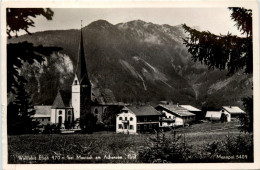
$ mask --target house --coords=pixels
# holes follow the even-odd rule
[[[220,121],[221,119],[222,114],[225,114],[226,118],[226,121],[229,122],[231,121],[231,117],[229,113],[225,112],[222,110],[220,111],[207,111],[206,114],[205,118],[208,120],[215,121]]]
[[[194,107],[195,106],[187,105],[180,105],[181,107],[186,109],[190,112],[196,115],[195,119],[196,117],[196,120],[200,120],[204,118],[204,116],[203,112],[199,109]]]
[[[159,119],[161,116],[161,114],[151,106],[125,106],[117,116],[116,119],[116,132],[119,133],[132,134],[146,132],[152,132],[159,127]]]
[[[38,106],[34,106],[35,112],[35,113],[32,118],[32,121],[38,121],[39,123],[39,125],[45,125],[50,124],[51,120],[50,122],[51,116],[51,107],[53,106],[36,105]]]
[[[237,106],[222,106],[222,110],[226,113],[229,113],[231,117],[231,119],[234,118],[239,118],[239,116],[245,114],[245,111],[244,111]]]
[[[159,127],[170,127],[183,126],[187,123],[189,123],[195,120],[195,117],[196,115],[190,112],[185,108],[180,105],[164,104],[159,104],[159,105],[155,107],[155,109],[161,112],[162,116],[160,120],[160,124]]]

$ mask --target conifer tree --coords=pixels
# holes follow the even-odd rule
[[[7,112],[8,134],[16,134],[27,133],[31,132],[32,125],[32,121],[31,117],[35,112],[33,109],[32,103],[30,101],[30,94],[26,92],[25,85],[27,81],[20,73],[24,63],[34,64],[36,62],[40,63],[44,61],[43,56],[49,55],[55,51],[61,50],[61,48],[53,47],[44,47],[41,45],[35,46],[31,43],[26,42],[12,43],[8,43],[7,46],[7,92],[9,96],[11,95],[15,96],[15,100],[9,103],[7,108]],[[32,34],[28,30],[29,27],[34,27],[34,22],[32,18],[34,18],[41,15],[45,17],[46,19],[51,20],[53,15],[53,11],[49,9],[33,8],[6,8],[7,18],[7,34],[9,39],[11,39],[13,35],[17,36],[17,33],[22,30],[26,31],[28,34]]]
[[[183,39],[184,43],[188,49],[188,51],[191,55],[193,62],[200,62],[208,66],[209,69],[216,68],[221,70],[225,69],[228,70],[228,76],[232,75],[238,71],[243,70],[247,74],[253,74],[253,57],[252,26],[252,10],[238,7],[230,7],[229,9],[231,12],[231,19],[237,23],[235,25],[242,35],[241,37],[229,33],[226,35],[217,35],[213,34],[208,31],[199,31],[188,26],[184,23],[183,27],[188,36]],[[249,123],[250,124],[247,128],[245,125],[246,131],[252,132],[254,130],[248,127],[253,127],[253,96],[249,97],[241,98],[245,107],[247,114],[247,116],[241,121],[241,125]]]

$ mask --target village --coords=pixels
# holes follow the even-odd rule
[[[206,113],[192,105],[179,103],[174,104],[170,101],[162,101],[155,106],[152,106],[148,104],[137,105],[127,104],[121,102],[117,102],[111,90],[107,89],[102,89],[97,87],[93,87],[88,77],[86,62],[84,51],[83,38],[81,29],[81,37],[79,45],[77,68],[74,79],[72,83],[71,91],[58,90],[56,97],[52,105],[35,105],[34,108],[36,112],[33,116],[33,121],[38,123],[37,127],[40,133],[44,130],[47,125],[56,125],[60,131],[60,133],[75,133],[81,130],[80,124],[80,120],[84,114],[92,114],[96,119],[96,123],[102,124],[105,120],[103,115],[107,112],[108,108],[112,106],[120,108],[117,112],[109,113],[116,116],[112,120],[115,124],[115,133],[135,134],[147,132],[154,132],[154,130],[163,129],[171,129],[180,127],[189,126],[194,123],[208,120],[209,121],[213,121],[230,122],[238,119],[240,115],[246,114],[245,112],[237,106],[222,106],[221,110],[215,111],[208,110]]]

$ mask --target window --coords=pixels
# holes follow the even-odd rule
[[[62,113],[61,109],[59,112],[59,115],[63,114]]]
[[[148,129],[147,128],[147,125],[144,125],[144,130]]]
[[[152,129],[152,125],[150,123],[149,128],[150,129]]]
[[[44,121],[44,118],[42,118],[42,121]]]
[[[133,117],[130,117],[130,121],[133,121]]]
[[[97,116],[98,112],[98,109],[96,107],[95,109],[95,113]]]
[[[122,120],[122,117],[119,117],[119,120]]]
[[[134,129],[133,125],[130,125],[130,129],[133,130]]]
[[[124,110],[124,113],[128,113],[128,110]]]
[[[125,117],[125,121],[127,121],[127,117]]]
[[[77,80],[76,81],[75,79],[74,84],[77,85]]]
[[[127,124],[124,124],[124,129],[128,129]]]
[[[71,115],[71,111],[69,109],[68,114],[69,115]]]
[[[59,116],[58,120],[58,124],[61,125],[62,123],[62,116]]]
[[[171,119],[171,116],[168,117]]]
[[[48,118],[48,121],[50,121],[50,118]]]
[[[145,123],[147,120],[146,116],[144,119]]]
[[[122,124],[119,124],[118,127],[120,129],[124,128],[123,127]]]
[[[138,126],[137,124],[137,129],[140,130],[141,129],[139,124]]]

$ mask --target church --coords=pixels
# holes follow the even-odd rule
[[[102,123],[102,114],[106,111],[107,107],[117,105],[122,105],[122,103],[117,103],[112,91],[110,89],[92,88],[92,85],[88,75],[86,63],[86,59],[84,51],[83,37],[81,28],[79,48],[78,55],[77,64],[74,79],[71,85],[71,91],[67,91],[59,89],[52,105],[53,106],[45,106],[41,105],[39,106],[35,106],[36,112],[37,113],[33,116],[33,120],[39,120],[43,119],[37,116],[40,112],[39,116],[45,115],[47,121],[48,119],[50,124],[59,124],[63,129],[66,123],[69,124],[74,124],[72,128],[79,128],[79,122],[80,118],[86,114],[92,114],[96,116],[98,122]]]

